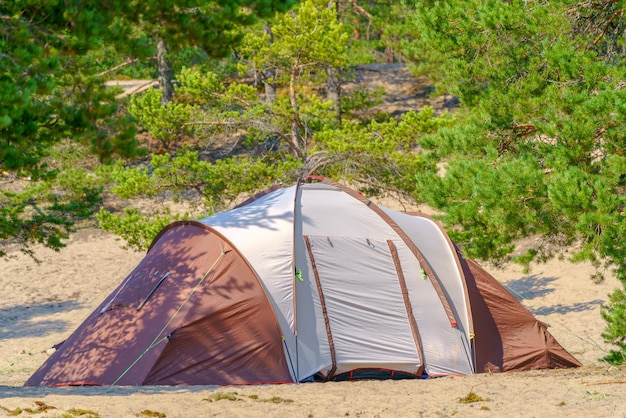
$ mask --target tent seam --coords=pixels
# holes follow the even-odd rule
[[[319,274],[312,249],[310,240],[308,236],[303,236],[306,245],[315,279],[319,297],[326,330],[330,352],[332,364],[330,372],[326,375],[327,379],[332,378],[337,368],[336,352],[332,335],[332,331],[330,325],[330,318],[329,318],[323,290],[320,279]]]
[[[413,311],[411,302],[409,298],[408,289],[396,247],[392,240],[386,240],[389,247],[396,272],[409,322],[414,341],[421,363],[416,373],[421,374],[425,368],[425,360],[422,342],[420,337],[419,330]]]

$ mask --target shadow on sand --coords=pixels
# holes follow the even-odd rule
[[[0,340],[13,338],[36,337],[40,337],[51,332],[63,332],[68,331],[69,322],[62,320],[38,320],[38,317],[43,316],[49,317],[51,313],[56,313],[81,309],[83,306],[76,301],[71,301],[45,303],[32,305],[21,305],[0,309]]]
[[[552,282],[556,281],[558,277],[542,277],[538,275],[530,275],[514,280],[508,282],[504,284],[505,288],[517,299],[525,305],[527,301],[547,295],[555,291],[554,287],[550,286]],[[565,314],[573,312],[580,312],[595,309],[603,304],[605,301],[598,299],[589,301],[574,303],[570,305],[558,304],[552,306],[528,308],[533,315]]]
[[[41,398],[48,395],[71,396],[126,396],[134,394],[154,395],[155,394],[175,394],[179,392],[183,393],[198,392],[220,388],[224,388],[221,386],[84,386],[62,387],[55,387],[39,386],[35,387],[9,386],[0,386],[0,399],[13,398]]]

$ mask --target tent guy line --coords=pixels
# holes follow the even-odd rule
[[[157,340],[159,335],[163,333],[188,301],[200,285],[211,272],[222,258],[225,252],[221,252],[223,253],[216,259],[214,263],[209,269],[201,278],[195,287],[191,291],[185,300],[174,313],[168,322],[163,327],[152,342],[131,364],[127,369],[123,371],[120,375],[110,386],[114,386],[130,371],[135,364],[143,358],[146,353],[160,343],[170,339],[172,334],[165,335],[161,340]],[[157,284],[157,287],[163,282],[165,278],[169,276],[170,272],[167,272]],[[156,286],[144,300],[144,303],[154,292]],[[140,310],[141,306],[137,309]]]

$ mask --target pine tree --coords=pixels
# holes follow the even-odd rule
[[[238,44],[242,37],[244,28],[253,24],[260,18],[272,16],[276,12],[284,12],[295,4],[296,0],[234,0],[227,2],[212,0],[177,0],[173,2],[153,1],[139,3],[129,2],[119,2],[120,10],[116,15],[131,27],[135,28],[139,37],[146,35],[155,47],[158,78],[162,93],[161,104],[165,105],[171,102],[174,94],[173,73],[168,55],[187,47],[193,47],[202,51],[210,58],[223,58],[231,54],[234,46]]]
[[[420,136],[451,124],[454,119],[448,116],[436,117],[432,108],[407,113],[400,121],[387,116],[376,121],[362,121],[347,114],[342,123],[338,123],[335,104],[324,95],[328,67],[341,70],[347,63],[348,36],[334,9],[324,0],[307,0],[291,13],[278,15],[261,26],[252,28],[238,49],[240,60],[256,75],[257,85],[246,81],[256,78],[246,77],[239,81],[225,79],[215,72],[205,72],[197,67],[184,69],[177,74],[179,83],[174,100],[165,108],[158,103],[157,93],[149,92],[133,100],[129,108],[152,134],[163,140],[183,135],[194,139],[187,142],[198,144],[171,155],[154,155],[149,168],[117,168],[111,175],[115,183],[112,191],[125,198],[141,195],[153,198],[166,194],[194,209],[184,216],[206,216],[229,207],[236,199],[278,183],[292,183],[309,175],[320,175],[353,182],[371,195],[387,189],[410,195],[415,192],[414,174],[424,163],[412,151]],[[142,248],[150,243],[151,233],[159,230],[164,221],[176,219],[170,211],[143,213],[131,207],[124,214],[113,214],[101,209],[98,217],[102,227],[123,236],[131,246]],[[274,99],[266,100],[267,88],[258,81],[259,73],[273,77],[262,81],[273,85]]]
[[[597,279],[609,268],[626,285],[626,249],[623,245],[625,227],[626,187],[626,124],[626,68],[623,55],[614,54],[615,38],[607,35],[614,32],[612,15],[624,12],[625,2],[609,2],[616,12],[599,14],[591,32],[581,31],[581,15],[589,17],[588,3],[609,4],[605,2],[450,1],[423,3],[414,13],[414,31],[420,35],[404,50],[418,70],[434,78],[440,91],[457,95],[462,105],[457,126],[441,130],[419,143],[426,149],[430,170],[416,175],[421,199],[443,212],[442,220],[451,227],[453,237],[469,256],[499,260],[509,260],[519,237],[534,237],[536,244],[515,259],[522,263],[549,258],[577,245],[572,261],[589,260],[598,268]],[[618,289],[605,309],[604,317],[610,323],[604,336],[623,350],[623,327],[611,326],[625,322],[623,290]]]
[[[76,189],[70,182],[61,186],[67,155],[54,154],[54,148],[70,142],[70,153],[82,153],[83,147],[106,163],[117,156],[131,157],[141,153],[136,140],[134,121],[122,108],[116,99],[114,90],[105,87],[98,67],[92,60],[93,52],[109,48],[125,56],[146,58],[154,54],[153,44],[160,39],[174,49],[191,45],[198,46],[211,56],[223,56],[241,37],[241,28],[253,23],[258,16],[269,16],[276,10],[284,10],[293,4],[293,0],[232,1],[228,2],[183,0],[164,3],[156,1],[141,2],[92,0],[0,2],[0,164],[3,186],[0,192],[0,238],[3,242],[16,241],[26,246],[34,242],[42,242],[53,248],[59,249],[76,221],[88,217],[100,198],[103,185],[92,179],[90,174],[82,173],[73,183],[84,186],[84,190]],[[165,68],[163,80],[172,79]],[[163,52],[162,63],[167,63],[167,56]]]

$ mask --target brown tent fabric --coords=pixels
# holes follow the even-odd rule
[[[280,332],[270,305],[255,275],[241,257],[224,239],[200,224],[181,222],[170,225],[161,232],[146,257],[126,279],[27,381],[25,385],[124,385],[229,384],[263,382],[292,382],[282,351]]]
[[[580,366],[579,362],[560,346],[541,323],[495,279],[471,260],[465,260],[441,227],[427,216],[406,214],[381,207],[342,185],[323,179],[318,183],[300,183],[296,186],[271,188],[232,210],[202,220],[171,223],[158,234],[143,260],[28,380],[25,385],[222,385],[295,382],[356,376],[363,378],[423,377]]]
[[[564,349],[547,330],[546,326],[538,320],[492,276],[483,269],[473,260],[467,260],[460,257],[462,267],[465,274],[475,327],[476,372],[495,372],[515,370],[527,370],[547,368],[557,368],[578,367],[582,364]]]

